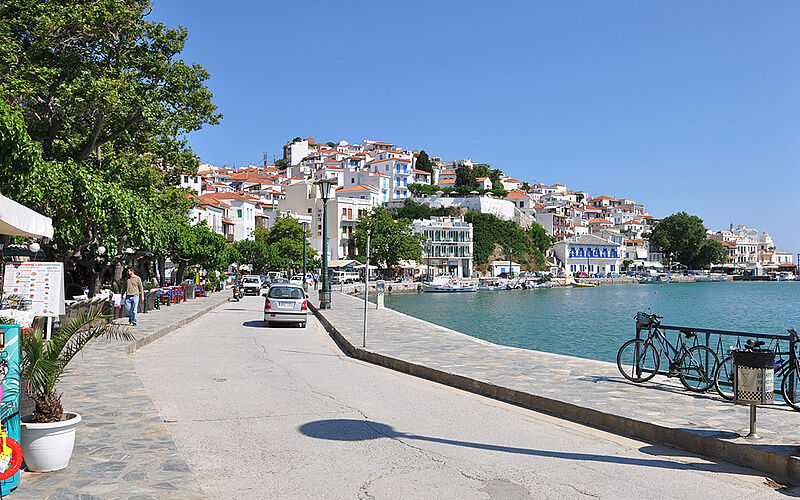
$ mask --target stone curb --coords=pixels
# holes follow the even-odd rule
[[[162,327],[154,332],[143,337],[129,344],[125,347],[125,351],[129,355],[141,348],[165,336],[175,330],[182,327],[204,315],[218,307],[228,302],[227,298],[217,303],[207,307],[175,322]]]
[[[800,483],[800,458],[762,448],[755,444],[737,443],[711,436],[698,434],[689,430],[666,427],[565,402],[501,386],[398,359],[353,346],[324,316],[309,300],[309,307],[336,342],[351,357],[456,388],[589,426],[640,439],[669,446],[765,472],[777,479]]]

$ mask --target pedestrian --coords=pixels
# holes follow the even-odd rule
[[[129,322],[134,328],[137,324],[137,318],[138,306],[140,299],[144,301],[144,290],[141,278],[135,274],[132,268],[127,268],[125,272],[126,276],[126,288],[124,300],[125,310],[129,317]]]

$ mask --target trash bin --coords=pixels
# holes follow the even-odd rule
[[[732,354],[734,365],[734,401],[738,403],[751,404],[774,404],[774,378],[775,352],[768,349],[753,349],[751,350],[735,350]]]

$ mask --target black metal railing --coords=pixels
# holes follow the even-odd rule
[[[677,335],[695,334],[699,345],[704,345],[713,350],[721,362],[728,356],[730,348],[743,348],[748,339],[764,340],[764,347],[774,351],[779,356],[789,354],[790,346],[789,342],[791,338],[789,334],[774,334],[751,332],[746,332],[704,328],[659,324],[655,325],[651,322],[649,326],[642,325],[639,321],[636,321],[636,339],[642,338],[644,330],[646,336],[650,329],[656,327],[665,332],[670,331],[680,332]],[[666,375],[667,371],[659,370],[659,374]]]

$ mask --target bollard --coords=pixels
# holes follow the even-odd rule
[[[384,309],[384,302],[385,284],[385,280],[378,280],[376,283],[376,288],[377,292],[376,297],[376,309]]]

